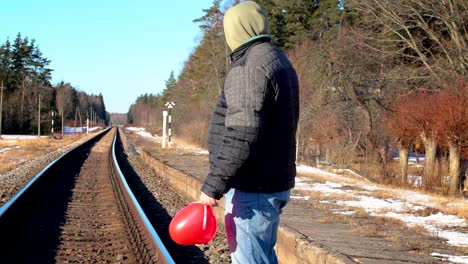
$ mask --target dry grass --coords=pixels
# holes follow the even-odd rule
[[[175,139],[174,140],[174,147],[178,148],[182,150],[191,150],[199,148],[201,148],[197,145],[192,143],[181,138],[177,138]]]
[[[135,134],[131,133],[131,138],[132,136],[135,141],[135,144],[138,146],[145,146],[145,148],[150,149],[155,149],[160,148],[160,144],[154,140],[149,139],[144,137],[139,136]]]
[[[412,230],[418,233],[428,236],[432,236],[432,234],[428,232],[426,228],[424,226],[420,225],[414,225],[408,228],[408,229]]]
[[[11,148],[13,149],[0,153],[0,174],[13,169],[25,162],[54,151],[63,146],[65,146],[78,140],[84,137],[91,136],[89,135],[72,135],[66,136],[60,139],[43,138],[14,140],[0,140],[0,149]]]
[[[178,132],[177,138],[181,139],[183,138],[185,143],[206,147],[207,143],[208,133],[208,129],[209,123],[205,120],[194,120],[188,123],[187,123],[182,127],[178,128],[177,132]]]
[[[388,233],[379,229],[378,225],[356,225],[351,228],[352,232],[367,236],[374,237],[387,237],[388,235]]]

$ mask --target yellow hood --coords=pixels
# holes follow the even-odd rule
[[[260,35],[268,34],[269,28],[268,22],[265,14],[262,8],[256,3],[252,1],[246,1],[232,7],[225,12],[223,23],[224,31],[227,43],[233,51],[245,42]]]

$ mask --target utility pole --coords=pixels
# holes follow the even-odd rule
[[[64,134],[64,107],[62,102],[61,118],[61,125],[62,137]]]
[[[81,132],[80,133],[84,132],[83,131],[83,125],[81,115],[81,111],[78,110],[78,107],[77,109],[80,123],[80,125],[81,131],[80,129]]]
[[[40,112],[41,106],[41,94],[39,94],[38,101],[38,137],[40,137],[40,133],[41,125],[40,127],[41,121],[41,110]]]
[[[3,85],[3,81],[2,81],[0,89],[0,140],[2,137],[1,138],[2,128],[2,121],[3,105],[3,91],[5,88]]]
[[[74,126],[74,135],[76,135],[76,127],[77,123],[76,125],[77,121],[77,117],[78,107],[75,109],[75,113]]]

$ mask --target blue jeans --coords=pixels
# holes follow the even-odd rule
[[[283,207],[287,204],[290,195],[290,191],[271,193],[248,193],[233,189],[225,194],[225,225],[228,243],[231,255],[232,263],[246,264],[253,263],[278,263],[274,248],[277,238],[277,232]]]

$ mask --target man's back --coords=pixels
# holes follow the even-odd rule
[[[295,135],[299,112],[298,91],[298,83],[296,74],[291,64],[285,55],[270,42],[261,42],[251,47],[244,55],[233,62],[233,67],[226,76],[225,87],[226,102],[228,107],[225,122],[226,127],[244,127],[248,130],[255,129],[257,134],[256,142],[250,146],[250,154],[245,162],[238,171],[232,182],[232,187],[245,191],[266,192],[274,192],[287,190],[294,187],[295,165]],[[253,111],[243,111],[237,108],[238,105],[253,108]]]

